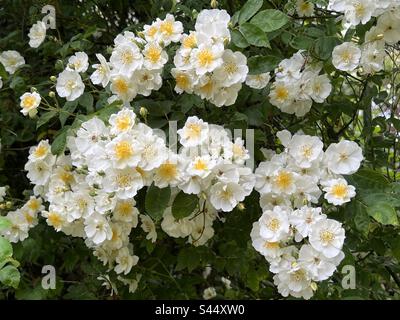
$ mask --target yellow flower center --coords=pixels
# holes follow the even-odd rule
[[[131,51],[127,50],[126,49],[123,53],[122,51],[121,58],[124,64],[131,64],[133,62],[134,58],[134,57]]]
[[[78,206],[81,211],[86,210],[88,204],[86,200],[82,198],[80,198],[79,200],[78,198],[77,204],[78,202]]]
[[[320,232],[320,239],[322,243],[326,245],[326,244],[330,244],[335,238],[335,236],[331,231],[327,230],[324,230]]]
[[[33,107],[36,102],[36,101],[35,97],[31,96],[28,96],[24,98],[22,104],[24,109],[29,109]]]
[[[153,37],[157,32],[157,28],[153,26],[151,26],[147,31],[148,36]]]
[[[280,221],[277,218],[273,218],[269,220],[266,225],[267,225],[267,228],[274,232],[275,232],[279,229],[281,224],[280,225]]]
[[[116,122],[116,126],[119,131],[125,131],[129,129],[131,125],[131,118],[128,116],[119,116],[121,117],[117,117]]]
[[[119,235],[116,229],[112,229],[112,236],[111,241],[113,242],[117,242],[119,239]]]
[[[66,88],[71,91],[75,89],[76,85],[76,82],[72,80],[68,80],[66,83]]]
[[[282,101],[286,100],[288,98],[289,94],[289,92],[286,87],[280,86],[275,89],[276,98]]]
[[[128,89],[128,85],[126,81],[122,79],[117,79],[114,83],[115,88],[118,93],[123,94],[127,93]]]
[[[214,84],[211,78],[210,78],[207,83],[204,84],[200,89],[200,91],[204,93],[209,94],[211,93],[214,87]]]
[[[344,184],[340,183],[333,186],[331,192],[336,198],[343,199],[347,194],[347,186]]]
[[[123,216],[127,216],[131,215],[132,211],[133,211],[132,204],[130,202],[126,201],[127,202],[123,202],[118,205],[116,210],[119,214]]]
[[[160,59],[162,50],[161,49],[153,45],[149,47],[146,53],[146,57],[153,63],[155,63],[159,61]]]
[[[35,199],[30,199],[32,200],[29,200],[27,204],[28,208],[32,210],[33,211],[37,211],[39,209],[40,205],[41,204],[39,200]]]
[[[165,163],[161,165],[158,170],[158,174],[164,179],[167,180],[171,180],[175,178],[177,174],[177,168],[176,164],[170,163]]]
[[[195,34],[191,34],[185,38],[182,43],[184,48],[187,49],[191,49],[197,46],[197,42]]]
[[[17,60],[14,58],[9,58],[8,63],[10,66],[13,66],[17,64]]]
[[[275,179],[275,182],[279,189],[285,189],[289,188],[293,181],[292,175],[290,172],[282,171],[281,171]]]
[[[59,176],[60,180],[61,180],[66,184],[71,184],[73,180],[73,175],[69,172],[63,171]]]
[[[181,73],[177,75],[175,79],[176,81],[177,86],[183,89],[188,88],[189,84],[189,80],[187,76],[185,74]]]
[[[213,62],[214,58],[214,56],[210,49],[202,49],[198,54],[198,59],[200,66],[204,67],[208,66]]]
[[[186,135],[188,138],[193,139],[200,137],[201,131],[201,126],[198,124],[196,124],[192,123],[187,126]]]
[[[194,167],[195,169],[201,171],[207,170],[208,169],[207,164],[206,162],[200,159],[199,159],[195,162]]]
[[[173,22],[171,21],[165,21],[160,24],[160,31],[165,34],[169,36],[173,34],[174,29],[173,28]]]
[[[232,147],[233,153],[236,157],[244,156],[242,155],[245,153],[244,148],[238,145],[234,144],[233,145],[233,149]]]
[[[80,68],[82,64],[80,60],[76,60],[73,64],[75,70],[79,69]]]
[[[238,69],[236,64],[232,62],[228,62],[224,64],[224,69],[226,73],[230,74],[234,74]]]
[[[32,223],[34,219],[28,212],[24,212],[24,216],[26,221],[27,221],[28,224],[31,224]]]
[[[352,54],[348,51],[346,50],[342,52],[341,55],[340,54],[342,60],[346,63],[350,63],[350,62],[352,58]]]
[[[54,212],[50,212],[48,216],[48,219],[52,226],[55,226],[53,227],[57,228],[61,227],[62,223],[62,219],[59,215],[59,214]]]
[[[361,17],[365,15],[365,11],[366,9],[363,3],[359,2],[357,2],[354,6],[356,15],[357,17]]]
[[[279,242],[270,242],[266,241],[264,244],[264,248],[269,249],[276,249],[280,248],[280,246]]]
[[[302,153],[305,158],[309,158],[311,157],[313,153],[312,151],[312,147],[309,145],[304,145],[302,148]]]
[[[222,199],[227,201],[232,198],[233,193],[228,189],[224,189],[226,190],[222,190],[220,193],[220,195]]]
[[[129,158],[133,155],[133,150],[130,143],[127,141],[121,141],[116,144],[114,149],[116,157],[119,160],[125,160]]]
[[[348,159],[348,154],[344,153],[341,153],[339,157],[341,161],[344,161]]]
[[[305,12],[311,9],[311,4],[308,2],[303,2],[300,6],[300,10],[303,12]]]
[[[305,271],[301,269],[300,269],[292,273],[291,274],[291,280],[295,281],[293,282],[298,282],[302,281],[305,277]]]
[[[100,74],[104,75],[106,71],[104,67],[101,65],[100,64],[97,68],[97,70]]]
[[[48,151],[48,148],[46,146],[40,145],[35,149],[34,154],[34,156],[38,158],[42,157],[46,155]]]
[[[132,182],[132,177],[128,174],[120,174],[116,176],[116,181],[117,185],[121,188],[125,188],[130,186]]]

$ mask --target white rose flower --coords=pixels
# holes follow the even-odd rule
[[[20,54],[20,53],[14,50],[10,50],[6,51],[3,51],[0,55],[0,62],[4,67],[7,72],[11,74],[14,74],[18,68],[25,64],[25,60]]]
[[[91,80],[93,84],[100,84],[105,88],[109,82],[110,80],[111,73],[109,65],[104,56],[100,54],[96,54],[96,56],[100,63],[92,65],[92,66],[95,70],[90,77]]]
[[[215,298],[217,294],[215,288],[213,287],[208,287],[210,288],[206,288],[203,293],[203,299],[208,300]]]
[[[343,228],[341,223],[331,219],[324,219],[319,221],[318,221],[313,225],[312,230],[309,236],[309,241],[313,248],[321,253],[328,258],[333,258],[340,254],[344,242],[345,236],[345,232]]]
[[[23,94],[20,98],[20,102],[21,112],[24,116],[29,115],[30,117],[34,117],[37,113],[37,109],[40,104],[41,100],[41,96],[36,92],[30,93],[28,92]]]
[[[343,140],[338,143],[334,143],[329,146],[325,152],[324,160],[329,170],[336,174],[342,174],[347,175],[355,173],[359,169],[362,159],[363,161],[362,149],[354,142],[346,140]]]
[[[322,183],[324,187],[322,190],[326,192],[324,198],[330,203],[336,205],[341,205],[347,202],[350,202],[352,198],[356,195],[355,188],[354,186],[348,185],[345,179],[339,178],[341,179],[334,179],[326,181]]]
[[[85,86],[78,72],[69,70],[65,70],[58,75],[56,86],[56,90],[59,96],[66,98],[67,101],[74,101],[84,93]]]
[[[33,48],[38,48],[42,43],[45,39],[46,35],[46,24],[42,21],[37,21],[30,29],[28,36],[30,38],[29,42],[29,46]]]
[[[289,153],[294,159],[297,165],[302,168],[309,168],[312,166],[313,162],[320,158],[322,154],[323,144],[321,140],[318,137],[305,135],[299,135],[297,134],[292,137],[290,144],[288,146]]]
[[[270,73],[260,73],[262,74],[251,75],[247,75],[246,80],[246,85],[254,89],[261,89],[265,88],[268,84],[271,78],[271,77]]]
[[[333,49],[332,56],[332,62],[335,67],[336,68],[343,71],[351,71],[355,70],[358,66],[360,61],[361,55],[361,51],[359,47],[355,44],[350,42],[346,42],[337,46]]]
[[[287,238],[289,234],[289,218],[290,212],[288,207],[281,207],[277,206],[270,210],[266,210],[263,214],[259,220],[260,226],[260,233],[261,237],[268,241],[272,242],[276,242]]]
[[[69,58],[67,70],[75,71],[79,73],[82,73],[87,71],[89,65],[88,58],[87,54],[84,52],[76,52],[74,55]]]
[[[118,254],[115,260],[117,264],[114,269],[114,270],[117,274],[121,274],[122,272],[125,276],[126,275],[131,271],[132,267],[136,265],[138,262],[139,258],[135,255],[131,255],[128,248],[124,247],[118,251]]]

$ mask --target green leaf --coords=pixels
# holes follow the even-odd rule
[[[400,198],[396,195],[388,193],[382,192],[375,192],[377,193],[369,192],[364,192],[359,196],[361,197],[363,202],[368,206],[372,206],[377,203],[382,203],[384,202],[389,204],[394,207],[400,207]]]
[[[350,184],[354,185],[359,190],[367,189],[368,192],[371,193],[373,189],[379,192],[383,190],[389,186],[389,182],[384,175],[376,171],[367,168],[363,168],[356,173],[346,178]]]
[[[241,11],[236,11],[233,15],[231,19],[231,22],[234,27],[238,22],[240,13],[240,12]]]
[[[258,27],[265,32],[271,32],[277,30],[281,28],[289,22],[289,17],[281,11],[272,9],[269,9],[261,11],[252,18],[250,22]]]
[[[25,82],[23,78],[18,76],[14,76],[11,81],[10,84],[10,88],[11,88],[15,90],[23,90],[25,85]]]
[[[315,52],[319,58],[323,59],[321,60],[326,60],[330,58],[333,50],[335,46],[339,45],[339,41],[336,37],[332,36],[328,36],[324,37],[321,37],[316,40],[314,46]]]
[[[70,126],[66,126],[61,129],[56,137],[53,142],[51,146],[51,152],[55,155],[59,155],[64,152],[66,145],[66,141]]]
[[[249,23],[243,23],[245,24],[240,25],[239,29],[242,34],[249,43],[255,46],[260,47],[270,47],[269,42],[265,32],[257,26],[253,24]]]
[[[394,238],[392,238],[390,242],[391,246],[391,249],[393,254],[396,259],[400,262],[400,237],[399,235]]]
[[[193,271],[196,267],[198,267],[201,261],[201,258],[196,248],[185,248],[180,251],[178,255],[177,262],[176,270],[179,271],[184,269],[187,268],[189,272]]]
[[[249,46],[250,45],[246,39],[242,34],[241,32],[237,30],[233,30],[231,33],[232,40],[233,44],[239,48],[245,48]]]
[[[4,81],[8,79],[8,74],[5,70],[4,66],[0,63],[0,76],[2,79]]]
[[[85,108],[87,112],[87,114],[93,113],[94,111],[93,105],[94,101],[93,95],[89,93],[84,93],[79,99],[79,104]]]
[[[171,194],[171,191],[169,187],[164,188],[160,189],[152,184],[148,189],[146,194],[145,201],[145,208],[148,214],[155,220],[159,220],[162,216],[165,209],[167,208]]]
[[[175,218],[178,219],[184,218],[192,214],[199,202],[199,199],[197,195],[193,194],[187,194],[182,191],[180,191],[174,200],[174,201],[172,205],[172,213]]]
[[[13,249],[9,241],[5,239],[6,238],[0,236],[0,261],[11,257],[13,253]]]
[[[0,231],[7,229],[11,226],[11,222],[5,217],[0,216]]]
[[[106,122],[107,122],[110,116],[115,113],[119,112],[121,109],[121,104],[119,101],[115,101],[109,105],[106,106],[95,113],[100,119]]]
[[[256,75],[254,74],[259,74],[272,71],[276,68],[282,59],[278,57],[274,56],[253,56],[248,59],[249,74]]]
[[[255,15],[262,6],[263,4],[263,0],[248,0],[243,6],[240,11],[239,18],[238,17],[239,24],[242,24],[249,20],[251,17]]]
[[[20,274],[17,268],[11,265],[8,265],[4,267],[4,268],[0,270],[0,282],[1,282],[5,285],[12,287],[16,289],[18,287],[20,280]]]
[[[76,100],[74,101],[67,101],[60,112],[59,119],[62,127],[64,126],[66,121],[72,113],[74,113],[75,110],[78,102]]]
[[[306,36],[296,36],[291,40],[290,44],[293,48],[298,49],[303,49],[307,50],[312,47],[313,43],[314,43],[314,39],[311,38]]]
[[[42,287],[40,283],[36,287],[32,288],[20,288],[16,291],[15,295],[16,299],[21,300],[42,300],[46,298],[46,295],[49,291],[43,288]]]
[[[41,115],[41,116],[38,120],[36,124],[36,129],[37,129],[47,123],[58,114],[58,111],[50,111]]]
[[[345,208],[347,216],[353,221],[357,230],[361,232],[364,236],[368,236],[370,229],[371,219],[367,212],[366,211],[366,206],[362,203],[359,201],[353,201]]]
[[[385,225],[398,225],[398,219],[396,211],[390,204],[386,203],[377,203],[370,207],[367,207],[367,211],[369,215],[375,219],[378,222]]]

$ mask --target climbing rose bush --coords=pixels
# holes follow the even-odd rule
[[[399,234],[398,133],[400,129],[398,88],[400,25],[400,1],[351,0],[139,1],[134,6],[104,1],[72,1],[62,4],[50,1],[47,12],[40,1],[6,1],[0,18],[5,21],[0,44],[0,297],[23,299],[214,299],[281,299],[286,297],[304,299],[398,299],[400,291],[400,239]],[[37,280],[44,265],[52,265],[56,271],[55,290],[45,290]]]

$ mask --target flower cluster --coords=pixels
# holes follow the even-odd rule
[[[253,224],[251,235],[254,248],[263,255],[270,264],[270,271],[275,273],[274,280],[279,292],[284,296],[302,297],[308,299],[312,296],[317,287],[316,282],[328,279],[334,272],[344,257],[342,248],[345,237],[345,232],[341,223],[327,217],[322,211],[320,197],[323,193],[327,202],[336,206],[349,202],[351,198],[355,196],[355,188],[347,183],[342,175],[350,175],[357,171],[363,158],[361,148],[354,142],[343,140],[338,143],[331,144],[324,153],[322,141],[317,137],[300,134],[291,135],[288,131],[282,131],[277,134],[284,148],[283,152],[279,153],[269,152],[269,160],[261,163],[256,170],[256,183],[255,188],[260,194],[260,205],[263,211],[261,218]]]
[[[151,128],[136,121],[136,116],[131,109],[123,109],[109,118],[109,127],[101,120],[95,117],[83,123],[74,136],[69,137],[67,143],[69,154],[56,157],[51,152],[48,142],[44,140],[30,150],[29,160],[25,167],[29,179],[34,185],[34,193],[41,196],[49,205],[47,210],[41,213],[47,223],[57,231],[61,231],[68,235],[84,238],[86,245],[94,250],[94,254],[118,274],[128,274],[138,261],[129,238],[132,229],[136,228],[141,220],[142,228],[148,232],[148,236],[155,242],[156,236],[154,222],[147,216],[139,215],[134,198],[138,190],[151,183],[150,172],[159,166],[166,157],[168,152],[163,140],[155,134]]]
[[[397,32],[395,27],[389,32],[393,34],[398,33],[400,25],[396,16],[397,8],[400,4],[399,0],[386,0],[382,1],[368,0],[330,0],[329,2],[328,9],[344,13],[345,21],[352,26],[356,26],[359,24],[366,24],[373,17],[378,17],[382,20],[381,23],[385,22],[381,26],[385,25],[387,26],[391,25],[397,27]],[[389,29],[382,28],[382,31],[389,31]],[[381,17],[383,13],[385,17]]]
[[[332,86],[328,77],[326,74],[320,74],[322,69],[322,64],[312,62],[311,57],[307,56],[306,52],[299,51],[289,59],[283,59],[275,70],[275,79],[269,95],[270,103],[277,107],[283,112],[295,115],[300,118],[310,111],[313,101],[317,103],[323,103],[330,94],[332,89]]]
[[[38,224],[38,214],[45,208],[42,204],[42,199],[38,197],[31,196],[29,200],[20,208],[14,211],[9,211],[6,216],[11,225],[9,228],[3,230],[0,234],[1,235],[7,238],[10,242],[14,243],[25,240],[29,235],[29,230],[34,227]],[[0,203],[2,199],[1,192],[1,187],[0,190]]]
[[[185,92],[190,93],[194,93],[209,101],[218,107],[231,105],[235,103],[238,93],[246,79],[248,73],[247,60],[245,56],[240,52],[234,52],[224,47],[230,42],[230,33],[228,27],[230,20],[229,14],[224,10],[212,9],[214,10],[204,10],[199,13],[195,25],[195,30],[183,35],[181,42],[181,46],[176,52],[174,59],[175,68],[172,69],[171,72],[176,81],[175,92],[180,93]]]
[[[195,245],[201,245],[214,235],[213,222],[217,217],[217,211],[230,212],[251,193],[255,184],[255,177],[250,168],[244,166],[245,161],[251,157],[244,146],[242,138],[237,138],[232,142],[229,132],[219,125],[211,125],[194,116],[188,118],[183,128],[178,131],[182,147],[177,154],[177,169],[171,170],[170,164],[166,169],[173,172],[177,172],[176,176],[169,182],[170,186],[175,186],[187,194],[195,194],[199,196],[199,207],[189,216],[182,219],[174,219],[170,208],[165,211],[161,227],[166,233],[173,237],[189,237],[189,242]],[[165,182],[161,183],[155,179],[156,185],[164,186]]]
[[[169,149],[160,133],[137,121],[135,113],[130,108],[124,108],[116,114],[111,115],[107,124],[95,117],[81,124],[73,136],[67,138],[67,152],[59,156],[52,155],[48,140],[42,140],[38,145],[31,148],[25,168],[29,179],[34,186],[33,191],[35,196],[19,210],[7,214],[13,225],[3,234],[13,242],[22,241],[28,236],[29,229],[38,223],[37,215],[40,211],[49,226],[68,235],[85,239],[86,244],[102,262],[117,273],[127,275],[139,259],[134,253],[129,237],[132,231],[140,222],[148,240],[155,242],[157,238],[156,226],[148,215],[139,214],[134,198],[140,189],[153,184],[160,188],[171,187],[173,195],[170,201],[172,206],[175,195],[179,192],[198,195],[199,203],[195,211],[188,217],[178,220],[174,218],[169,207],[165,210],[161,226],[166,233],[173,237],[189,237],[188,241],[196,246],[205,244],[214,234],[212,226],[214,220],[218,217],[217,210],[230,211],[254,189],[255,179],[251,169],[243,166],[249,155],[240,138],[232,142],[227,131],[223,127],[211,125],[195,117],[189,118],[182,129],[178,130],[182,147],[177,153]],[[49,204],[46,211],[42,205],[42,199]]]
[[[350,42],[346,42],[334,48],[332,55],[332,61],[334,66],[339,70],[351,72],[360,67],[359,71],[364,74],[372,74],[384,69],[384,61],[386,56],[385,45],[392,45],[400,41],[400,2],[396,0],[380,1],[367,0],[363,1],[345,0],[331,0],[329,5],[331,9],[344,13],[346,23],[351,26],[355,26],[361,23],[366,24],[373,17],[377,17],[376,25],[372,26],[366,33],[364,43],[360,45]]]
[[[153,90],[158,90],[162,84],[162,80],[161,76],[164,66],[168,60],[168,55],[165,49],[169,44],[180,40],[183,29],[182,23],[175,20],[173,16],[168,14],[164,20],[158,19],[150,25],[144,25],[144,31],[139,32],[139,36],[129,31],[125,31],[114,39],[114,46],[108,63],[104,56],[100,54],[95,54],[100,63],[92,65],[95,71],[91,74],[90,78],[93,84],[100,85],[104,88],[110,84],[109,88],[113,94],[108,101],[120,100],[127,104],[133,100],[138,93],[144,96],[149,96]],[[89,65],[88,60],[88,56],[83,52],[78,52],[69,58],[67,68],[58,75],[56,89],[60,97],[65,97],[67,101],[73,101],[83,94],[85,87],[80,74],[87,71]]]

